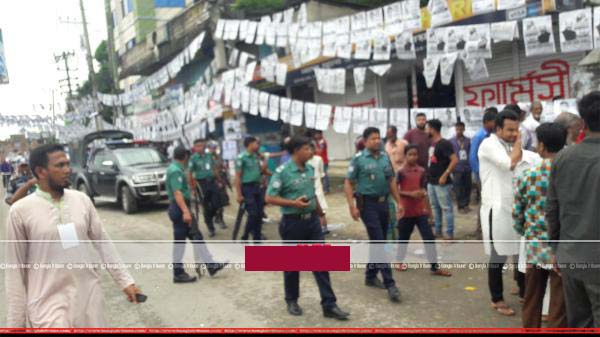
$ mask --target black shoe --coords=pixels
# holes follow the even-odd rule
[[[366,279],[365,281],[365,285],[367,286],[376,288],[381,289],[386,289],[385,285],[382,283],[383,282],[376,277],[372,279]]]
[[[211,237],[211,238],[215,236],[216,235],[214,230],[210,231],[209,232],[209,237]]]
[[[396,303],[400,302],[400,292],[398,288],[394,286],[392,286],[388,288],[388,295],[391,301]]]
[[[173,281],[175,283],[189,283],[194,282],[198,279],[195,277],[193,277],[188,274],[184,272],[184,273],[179,274],[174,276]]]
[[[228,228],[224,222],[222,222],[219,224],[221,229],[226,229]]]
[[[330,232],[328,229],[324,229],[323,231],[323,235],[327,235],[331,233]]]
[[[198,279],[200,279],[201,278],[203,273],[202,268],[198,266],[198,267],[195,268],[195,270],[198,275]]]
[[[333,318],[339,320],[347,320],[350,314],[347,312],[342,311],[339,307],[335,306],[323,310],[323,313],[324,317]]]
[[[215,275],[215,274],[226,266],[228,265],[227,261],[226,263],[219,263],[209,264],[207,267],[208,272],[211,277]]]
[[[297,302],[288,302],[287,305],[287,309],[289,314],[295,316],[301,316],[303,312],[301,308],[298,304]]]

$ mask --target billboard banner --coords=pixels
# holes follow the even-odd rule
[[[9,82],[8,74],[5,55],[4,52],[4,45],[2,33],[2,31],[0,28],[0,84],[8,84]]]

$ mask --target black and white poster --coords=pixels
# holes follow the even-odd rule
[[[488,24],[469,25],[468,39],[466,48],[467,50],[467,58],[492,58],[491,38],[490,25]]]
[[[467,106],[468,107],[463,107],[459,109],[460,115],[460,119],[465,125],[465,135],[470,138],[474,136],[478,130],[482,127],[483,119],[483,110],[481,107],[477,107]]]
[[[519,37],[518,21],[505,21],[503,22],[496,22],[491,24],[491,37],[495,43],[506,41],[510,42]]]
[[[578,10],[560,13],[559,16],[559,29],[561,52],[566,53],[570,52],[585,51],[593,49],[592,20],[592,8],[586,8]]]
[[[249,21],[246,27],[245,35],[245,43],[249,44],[253,44],[255,41],[257,28],[258,26],[258,22],[253,21]]]
[[[370,70],[378,76],[384,76],[391,68],[391,63],[387,63],[389,64],[385,64],[370,66],[369,69]]]
[[[600,49],[600,6],[596,6],[598,7],[593,7],[593,28],[594,44],[594,48],[599,49]]]
[[[224,120],[223,121],[223,128],[225,140],[238,140],[242,139],[241,124],[239,120],[233,119],[226,119]]]
[[[362,134],[365,129],[369,126],[369,108],[359,107],[353,107],[352,110],[352,115],[353,133],[358,134]]]
[[[359,94],[363,92],[364,90],[364,86],[366,74],[366,67],[357,67],[353,69],[353,71],[355,86],[356,93]]]
[[[317,113],[316,120],[315,129],[323,131],[327,130],[329,126],[331,116],[332,106],[327,104],[318,104],[317,107]]]
[[[284,123],[288,123],[290,122],[291,114],[291,108],[292,100],[289,98],[285,97],[281,97],[280,100],[280,118]]]
[[[416,59],[416,54],[415,50],[413,33],[409,31],[406,31],[398,35],[397,35],[395,40],[396,56],[401,60],[412,60]]]
[[[304,102],[296,100],[292,100],[291,109],[291,113],[290,124],[294,126],[302,126],[303,119],[304,113]]]
[[[499,11],[503,10],[512,9],[524,6],[526,5],[526,0],[498,0],[497,6],[497,10]]]
[[[280,97],[276,95],[272,94],[269,98],[268,117],[268,119],[275,121],[279,121],[279,103]]]
[[[260,98],[259,100],[260,91],[256,89],[252,88],[250,88],[250,101],[249,114],[256,116],[260,113],[259,112]]]
[[[316,126],[317,108],[318,110],[317,104],[308,102],[307,101],[304,105],[305,126],[308,128],[314,129]]]
[[[369,30],[367,28],[367,17],[366,12],[362,11],[352,15],[351,18],[351,32],[352,30],[351,39],[351,43],[356,43],[360,41],[368,40],[370,38],[369,34]]]
[[[523,20],[523,29],[526,57],[541,55],[551,54],[556,52],[555,43],[552,26],[552,19],[550,15],[537,17],[529,18]]]
[[[441,28],[435,29],[429,29],[426,34],[427,34],[427,41],[426,39],[427,47],[427,58],[443,55],[446,51],[446,44],[447,38],[445,33],[447,29]]]
[[[391,53],[391,43],[389,38],[383,30],[376,30],[374,34],[373,60],[379,61],[384,60],[389,60]]]
[[[399,1],[383,7],[384,16],[385,24],[385,32],[387,36],[394,36],[399,34],[404,31],[404,26],[402,20],[402,15],[403,7],[402,2]]]
[[[259,97],[259,112],[262,117],[268,117],[269,109],[268,111],[269,98],[270,94],[266,92],[260,92]]]
[[[401,2],[403,7],[402,13],[403,29],[406,31],[412,32],[416,30],[420,30],[422,25],[420,4],[420,0],[406,0]]]
[[[494,12],[496,9],[496,1],[494,0],[472,0],[472,10],[473,16],[489,13]]]
[[[367,28],[371,29],[383,29],[384,27],[384,16],[383,11],[381,7],[371,10],[366,12],[367,16]]]
[[[452,74],[453,76],[455,64],[458,57],[458,53],[454,52],[454,53],[447,54],[441,57],[440,62],[440,67],[441,81],[443,85],[449,85],[452,79]]]
[[[370,40],[366,39],[367,40],[363,40],[356,42],[356,46],[354,55],[354,59],[365,60],[367,60],[371,58],[371,49],[372,45]]]
[[[459,53],[459,54],[463,60],[466,55],[466,50],[469,34],[468,30],[469,26],[451,26],[444,29],[446,34],[442,34],[445,36],[445,53]]]
[[[489,78],[489,75],[485,61],[485,59],[481,58],[477,58],[475,59],[468,59],[463,61],[466,69],[469,75],[469,78],[474,81],[481,80]]]
[[[434,110],[434,115],[436,119],[440,120],[442,127],[441,134],[443,138],[448,139],[452,138],[455,134],[455,125],[457,121],[456,108],[438,108]]]
[[[381,135],[385,135],[387,130],[388,114],[388,109],[384,108],[369,108],[369,126],[373,126],[379,129]]]
[[[409,129],[409,108],[393,108],[389,110],[389,126],[396,126],[399,134],[405,134]]]
[[[6,62],[5,54],[4,49],[4,45],[2,33],[2,30],[0,30],[0,84],[8,84],[9,82],[8,72]]]
[[[452,17],[446,0],[429,0],[428,8],[431,16],[431,28],[436,27],[444,25],[452,22]]]
[[[349,132],[350,127],[352,119],[352,107],[347,107],[335,106],[335,112],[334,123],[333,128],[335,132],[345,134]]]
[[[433,57],[428,57],[423,60],[423,75],[426,81],[426,85],[428,88],[432,88],[434,82],[437,75],[437,72],[440,61],[441,56],[435,56]]]

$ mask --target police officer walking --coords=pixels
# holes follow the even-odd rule
[[[396,216],[398,220],[403,216],[404,210],[401,204],[391,163],[387,155],[381,149],[381,140],[378,128],[369,127],[362,132],[366,148],[355,155],[351,161],[345,181],[345,192],[351,215],[354,220],[362,219],[367,229],[369,240],[385,240],[389,223],[389,210],[388,199],[391,193],[397,205]],[[388,290],[388,296],[392,302],[400,302],[400,292],[396,286],[389,263],[377,264],[371,263],[367,265],[365,285]],[[382,274],[383,282],[377,277],[378,271]],[[356,204],[353,200],[356,196]],[[370,257],[373,258],[373,250]]]
[[[217,167],[215,164],[212,154],[206,152],[206,141],[203,139],[198,139],[194,141],[194,149],[195,153],[191,156],[189,163],[189,179],[191,183],[193,193],[197,194],[197,183],[200,187],[202,194],[203,211],[204,219],[209,231],[209,237],[215,237],[214,218],[217,212],[220,201],[219,190],[216,180],[220,180],[220,176],[217,171]]]
[[[255,242],[262,239],[262,228],[264,205],[263,194],[261,190],[261,176],[262,170],[258,153],[259,147],[259,141],[254,137],[247,137],[244,141],[245,151],[238,155],[235,165],[236,173],[235,185],[237,194],[237,200],[240,204],[244,203],[248,216],[245,230],[241,240],[247,240],[251,232]]]
[[[181,262],[184,256],[186,239],[192,240],[193,244],[195,261],[201,260],[208,264],[207,269],[210,275],[213,276],[227,264],[225,263],[215,263],[203,240],[203,236],[199,230],[197,220],[192,215],[190,211],[190,191],[185,172],[185,168],[189,160],[190,154],[182,145],[174,149],[174,160],[168,168],[166,176],[166,189],[170,203],[168,213],[169,217],[173,224],[174,236],[175,243],[173,251],[174,269],[173,267],[174,275],[173,282],[178,283],[196,282],[196,277],[193,277],[186,273]],[[197,263],[196,270],[200,278],[201,275],[201,268]]]
[[[278,168],[272,178],[268,187],[266,199],[268,203],[281,207],[282,218],[279,227],[279,232],[283,240],[298,241],[315,241],[322,242],[324,238],[319,219],[323,213],[316,198],[314,184],[314,169],[307,162],[313,154],[309,138],[296,136],[290,140],[288,151],[292,154],[292,159]],[[321,304],[324,316],[341,320],[346,320],[350,314],[343,311],[337,306],[335,297],[328,272],[313,272],[321,297]],[[289,314],[297,316],[302,315],[302,310],[297,302],[299,295],[299,271],[285,271],[284,275],[285,295]]]

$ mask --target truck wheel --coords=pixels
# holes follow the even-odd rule
[[[122,207],[125,213],[130,214],[131,214],[137,211],[138,206],[137,202],[135,198],[132,194],[128,186],[126,185],[125,185],[121,187],[121,199]]]
[[[93,204],[94,202],[94,198],[92,197],[90,192],[87,186],[84,182],[80,182],[77,188],[77,190],[87,195],[91,200]]]

